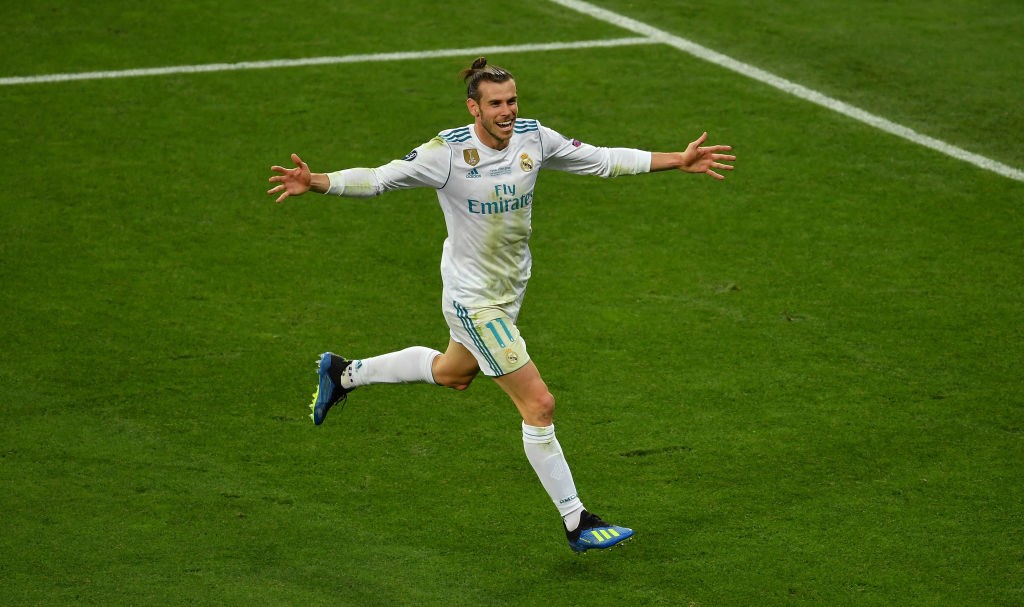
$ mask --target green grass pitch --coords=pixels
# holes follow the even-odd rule
[[[445,346],[438,267],[444,224],[432,192],[420,190],[361,201],[308,195],[278,206],[265,194],[269,169],[297,151],[316,170],[384,164],[442,129],[468,123],[457,73],[473,56],[0,86],[0,310],[0,605],[1020,605],[1024,600],[1024,185],[918,146],[658,44],[491,55],[518,77],[521,113],[589,143],[672,151],[705,130],[740,156],[727,181],[666,174],[605,180],[548,173],[539,180],[534,217],[534,275],[520,321],[532,354],[558,400],[555,424],[585,504],[607,519],[637,529],[636,539],[613,551],[577,558],[568,550],[555,511],[523,456],[517,413],[493,382],[481,377],[465,394],[415,385],[361,389],[319,429],[307,418],[316,354],[328,349],[359,358],[412,345]],[[602,5],[962,148],[1024,168],[1024,9],[1009,2],[737,2],[712,8],[696,2],[599,0]],[[0,28],[0,77],[629,37],[630,32],[549,2],[520,3],[511,10],[452,2],[318,2],[258,7],[235,0],[218,3],[41,3],[6,13]]]

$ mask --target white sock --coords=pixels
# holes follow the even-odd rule
[[[542,427],[531,426],[523,422],[522,426],[524,447],[527,457],[545,489],[562,516],[567,530],[572,531],[578,526],[581,513],[584,507],[577,494],[572,475],[560,446],[556,438],[553,425]]]
[[[571,513],[563,516],[563,522],[567,530],[571,532],[575,530],[579,526],[582,512],[585,511],[581,503],[579,507]]]
[[[420,346],[415,346],[403,350],[360,360],[353,360],[341,377],[344,388],[350,389],[371,384],[424,383],[435,384],[432,372],[432,362],[441,353],[433,349]]]

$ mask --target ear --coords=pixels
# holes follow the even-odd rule
[[[467,98],[466,102],[469,113],[475,117],[480,117],[480,109],[479,105],[475,100],[471,98]]]

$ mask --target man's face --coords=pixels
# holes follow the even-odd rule
[[[484,81],[479,84],[480,102],[473,99],[467,99],[467,106],[470,112],[476,119],[476,133],[483,143],[491,148],[500,150],[506,147],[513,133],[514,125],[518,112],[516,85],[512,79],[501,83]]]

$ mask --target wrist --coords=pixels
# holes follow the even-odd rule
[[[323,173],[311,173],[310,190],[322,194],[327,193],[330,188],[330,181],[327,175]]]

